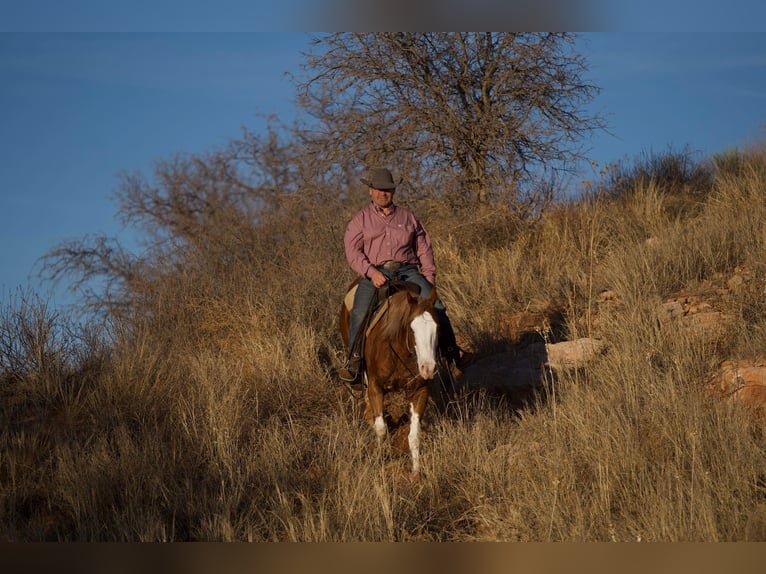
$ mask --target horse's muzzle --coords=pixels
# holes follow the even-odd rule
[[[434,378],[436,367],[433,362],[425,362],[419,365],[419,372],[421,377],[426,380],[430,380]]]

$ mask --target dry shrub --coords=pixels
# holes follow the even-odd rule
[[[715,171],[710,162],[696,157],[689,149],[679,150],[670,149],[663,153],[643,153],[629,163],[621,162],[611,166],[606,171],[604,186],[611,196],[629,201],[632,195],[651,186],[664,197],[661,208],[667,216],[672,218],[693,216],[698,213],[713,186]]]

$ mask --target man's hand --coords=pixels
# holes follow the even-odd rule
[[[388,279],[383,273],[376,269],[372,273],[370,280],[376,288],[379,288],[385,284],[388,280]]]

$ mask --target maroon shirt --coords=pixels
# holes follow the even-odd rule
[[[344,238],[345,254],[352,269],[362,276],[369,278],[373,268],[389,260],[418,265],[422,274],[430,283],[434,284],[436,272],[432,247],[428,234],[412,212],[405,208],[393,205],[391,214],[387,216],[371,202],[354,216],[347,226]]]

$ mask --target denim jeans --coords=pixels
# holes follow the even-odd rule
[[[349,342],[349,351],[355,348],[354,342],[369,310],[375,299],[377,290],[369,279],[364,277],[359,280],[350,317]],[[420,272],[416,265],[404,265],[397,271],[393,273],[379,267],[378,269],[390,279],[396,279],[413,283],[420,287],[420,296],[427,298],[431,293],[433,286]],[[446,308],[441,300],[437,298],[434,305],[438,322],[442,332],[442,342],[448,347],[455,347],[455,336],[446,313]]]

